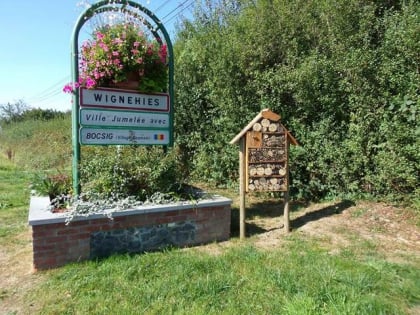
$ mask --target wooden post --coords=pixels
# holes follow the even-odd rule
[[[290,225],[289,204],[289,167],[288,158],[290,146],[289,144],[290,142],[288,138],[286,138],[286,154],[287,158],[286,165],[286,190],[284,193],[284,226],[286,233],[290,233]]]
[[[286,233],[289,233],[290,231],[290,225],[289,208],[289,193],[287,190],[284,194],[284,226]]]
[[[245,239],[245,185],[246,185],[245,181],[246,175],[245,177],[245,172],[246,164],[245,166],[246,147],[245,143],[246,145],[245,136],[240,139],[239,162],[239,176],[240,204],[240,216],[239,220],[240,234],[240,239]]]

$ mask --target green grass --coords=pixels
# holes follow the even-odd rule
[[[334,255],[322,248],[322,240],[305,239],[294,233],[286,238],[283,246],[274,250],[264,251],[256,249],[249,240],[235,245],[218,255],[194,249],[184,250],[176,249],[134,256],[120,255],[101,260],[73,264],[54,270],[42,273],[46,281],[32,287],[24,298],[22,305],[23,312],[34,314],[370,314],[408,314],[409,308],[420,303],[420,270],[410,265],[389,263],[367,248],[358,249],[356,244]],[[23,246],[10,240],[27,227],[27,213],[29,197],[28,184],[30,174],[20,171],[4,161],[0,164],[1,186],[1,203],[5,205],[0,211],[0,246]]]
[[[29,199],[29,187],[31,175],[25,171],[21,171],[14,167],[10,162],[0,158],[0,235],[0,239],[10,240],[17,234],[23,231],[27,227],[27,222]]]
[[[77,263],[46,272],[40,272],[42,280],[31,285],[22,298],[18,298],[19,314],[235,314],[414,314],[409,310],[420,305],[420,269],[416,264],[417,258],[404,254],[407,260],[406,264],[389,262],[376,251],[376,243],[361,239],[355,233],[353,238],[349,238],[350,244],[331,253],[325,246],[325,240],[300,236],[297,230],[284,239],[284,245],[275,249],[261,251],[252,245],[252,237],[242,242],[234,240],[229,248],[217,250],[217,254],[195,248],[184,250],[176,249],[139,255],[120,255],[101,260]],[[40,167],[65,167],[71,160],[66,158],[69,144],[67,136],[63,137],[59,133],[69,127],[58,122],[43,125],[40,131],[36,131],[36,123],[24,125],[28,130],[10,128],[2,134],[9,137],[7,144],[14,147],[16,165],[0,157],[0,249],[9,255],[15,254],[23,246],[29,246],[20,235],[27,228],[27,220],[29,201],[29,185],[33,173]],[[257,216],[262,210],[275,212],[275,207],[256,199],[249,203],[249,217]],[[0,300],[12,298],[19,289],[6,287],[4,293],[0,292]],[[236,199],[237,192],[232,189],[217,192]],[[4,138],[0,138],[0,153],[4,154],[6,148]],[[362,216],[366,210],[361,208],[352,215],[353,219]],[[11,258],[5,262],[16,263],[20,258]],[[233,231],[238,220],[232,220]],[[31,148],[31,153],[26,155],[27,148]],[[231,215],[238,216],[235,209]]]
[[[238,246],[220,255],[207,254],[194,250],[176,250],[132,256],[122,255],[99,261],[93,261],[70,265],[50,273],[49,280],[30,294],[28,298],[39,310],[39,314],[338,314],[406,314],[409,305],[419,302],[420,288],[415,284],[420,282],[419,270],[374,259],[364,260],[341,255],[333,256],[318,248],[316,244],[296,237],[291,237],[284,249],[273,251],[261,251],[249,245]]]
[[[71,142],[71,120],[69,114],[63,118],[57,118],[45,121],[37,120],[29,120],[9,125],[2,126],[3,128],[0,134],[0,154],[3,155],[8,151],[12,152],[14,163],[21,168],[33,170],[63,169],[70,168],[72,147]]]

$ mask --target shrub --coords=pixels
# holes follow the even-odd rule
[[[90,194],[104,198],[125,198],[129,196],[134,196],[142,202],[157,192],[162,193],[180,193],[185,179],[180,167],[180,164],[175,150],[171,150],[166,154],[159,148],[127,146],[128,147],[108,147],[102,148],[100,147],[90,148],[86,151],[81,163],[81,187],[84,195]]]
[[[52,200],[59,196],[69,194],[71,191],[71,178],[69,175],[59,172],[58,173],[48,174],[36,174],[32,182],[31,187],[40,195],[48,195],[51,201]]]

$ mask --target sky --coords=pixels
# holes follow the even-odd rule
[[[71,95],[63,93],[62,89],[65,84],[71,81],[71,58],[70,51],[73,29],[79,16],[86,10],[86,5],[98,2],[98,0],[0,0],[0,104],[14,103],[21,100],[32,108],[51,109],[61,111],[71,110]],[[150,10],[162,21],[172,40],[174,40],[175,25],[180,17],[190,17],[195,0],[134,0]],[[92,29],[86,25],[83,29],[87,35]]]

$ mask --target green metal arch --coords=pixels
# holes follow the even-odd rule
[[[79,78],[79,66],[78,62],[79,56],[79,34],[81,29],[86,22],[96,14],[111,11],[121,11],[129,14],[135,17],[140,17],[135,12],[131,12],[127,6],[142,11],[156,24],[156,28],[153,28],[153,25],[147,21],[141,21],[151,32],[158,42],[162,44],[162,40],[158,32],[162,32],[167,47],[169,59],[168,68],[168,90],[170,106],[171,124],[170,128],[173,130],[174,100],[174,59],[172,42],[166,29],[156,15],[145,7],[131,0],[103,0],[94,4],[83,13],[79,17],[74,27],[72,36],[71,47],[71,70],[72,82],[78,82]],[[72,134],[73,156],[72,166],[73,178],[73,192],[77,197],[80,193],[80,172],[79,167],[81,154],[80,153],[80,144],[78,140],[78,135],[80,124],[80,117],[79,90],[75,89],[73,96],[72,117]],[[169,141],[171,147],[173,144],[173,132],[171,132],[171,137]],[[121,5],[121,7],[116,7],[112,5]]]

